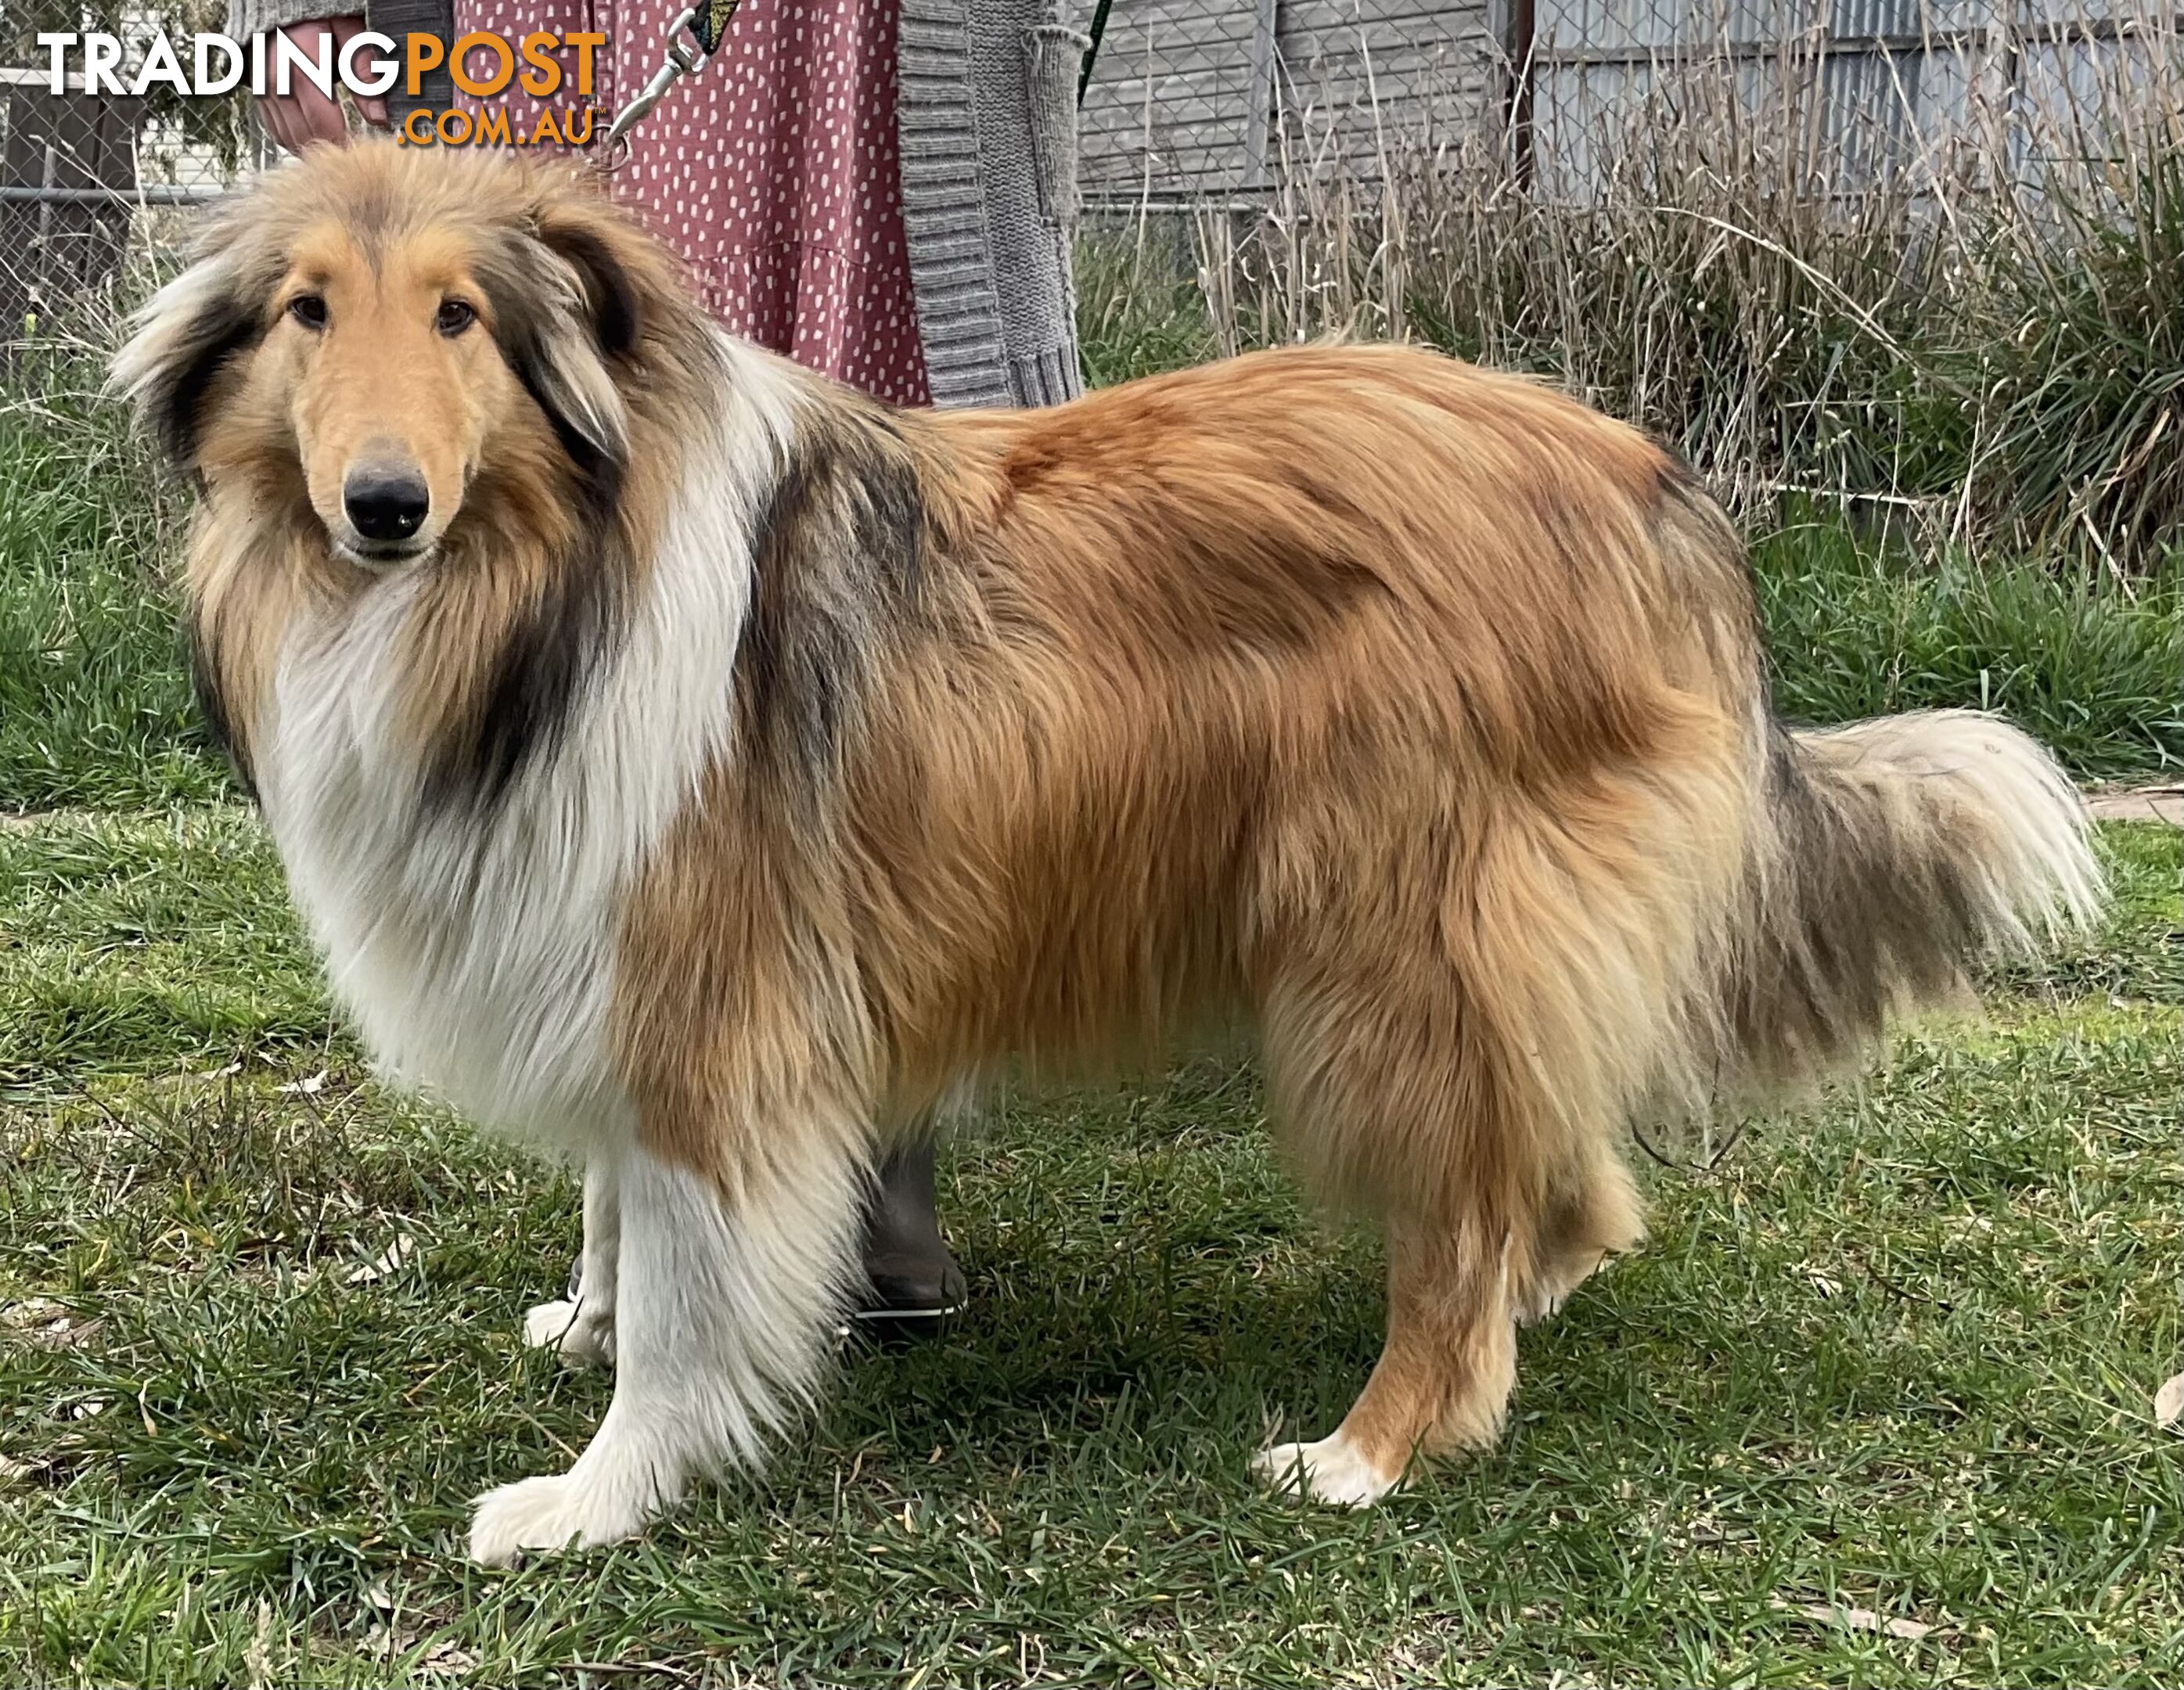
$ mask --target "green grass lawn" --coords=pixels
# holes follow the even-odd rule
[[[461,1559],[467,1501],[490,1484],[564,1465],[605,1408],[610,1385],[518,1347],[521,1309],[556,1290],[579,1235],[575,1183],[374,1086],[328,1015],[265,841],[246,811],[199,805],[147,814],[51,814],[0,836],[0,1681],[193,1684],[372,1682],[427,1673],[484,1684],[809,1682],[2126,1682],[2170,1686],[2184,1677],[2184,1440],[2153,1426],[2150,1394],[2180,1365],[2179,840],[2158,826],[2103,830],[2120,897],[2109,931],[1997,983],[1991,1019],[1910,1037],[1875,1078],[1752,1135],[1709,1175],[1647,1169],[1654,1237],[1524,1340],[1514,1422],[1502,1446],[1360,1516],[1262,1495],[1245,1463],[1274,1425],[1323,1431],[1361,1383],[1379,1340],[1377,1247],[1308,1215],[1272,1155],[1251,1073],[1203,1064],[1146,1089],[1010,1106],[944,1162],[944,1211],[973,1285],[973,1312],[937,1346],[845,1355],[827,1408],[789,1440],[768,1476],[707,1490],[641,1543],[488,1574]]]
[[[1276,1426],[1316,1435],[1340,1417],[1378,1351],[1377,1246],[1308,1215],[1271,1154],[1252,1074],[1209,1063],[1127,1093],[1012,1104],[944,1163],[944,1212],[974,1286],[973,1313],[931,1348],[845,1354],[829,1404],[758,1481],[707,1491],[640,1544],[493,1575],[460,1558],[469,1498],[493,1483],[566,1465],[605,1407],[610,1386],[519,1348],[521,1310],[557,1290],[578,1239],[575,1183],[370,1083],[298,940],[275,861],[194,724],[166,585],[183,501],[93,393],[96,365],[75,353],[12,371],[28,399],[0,409],[0,1682],[377,1683],[423,1673],[493,1686],[553,1682],[2184,1682],[2184,1441],[2152,1426],[2149,1396],[2179,1361],[2184,1199],[2179,1125],[2178,837],[2156,826],[2104,831],[2121,898],[2109,931],[1998,982],[1988,1022],[1927,1029],[1871,1081],[1752,1133],[1712,1173],[1646,1166],[1655,1236],[1524,1341],[1517,1415],[1503,1447],[1356,1517],[1260,1494],[1245,1462]],[[2040,558],[1922,558],[1796,520],[1754,548],[1782,708],[1819,720],[1940,703],[2003,708],[2086,776],[2173,769],[2184,753],[2184,550],[2130,580]],[[1189,360],[1203,351],[1155,299],[1144,318],[1087,338],[1102,380]]]

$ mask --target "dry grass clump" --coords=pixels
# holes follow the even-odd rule
[[[2173,8],[2142,0],[2114,42],[2026,45],[2014,81],[1990,69],[1996,44],[1975,37],[1927,62],[1962,68],[1970,88],[1947,131],[1912,124],[1914,83],[1883,59],[1885,92],[1851,112],[1825,110],[1819,56],[1796,49],[1758,60],[1704,49],[1641,67],[1642,92],[1580,122],[1540,123],[1528,150],[1491,125],[1453,136],[1381,131],[1369,170],[1294,120],[1262,206],[1202,209],[1189,219],[1184,292],[1157,229],[1106,230],[1084,277],[1091,327],[1143,363],[1146,347],[1226,352],[1334,332],[1422,337],[1483,362],[1537,371],[1675,443],[1748,516],[1815,499],[1933,542],[2080,552],[2125,575],[2150,569],[2184,536],[2184,50]]]

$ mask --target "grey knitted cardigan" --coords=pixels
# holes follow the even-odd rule
[[[930,392],[937,406],[1045,404],[1073,397],[1081,389],[1070,259],[1076,196],[1076,81],[1087,38],[1074,25],[1078,0],[900,0],[898,115],[905,231]],[[355,9],[343,0],[230,0],[227,31],[238,38],[284,25]],[[370,25],[398,38],[409,31],[453,35],[453,0],[367,0]],[[627,94],[652,72],[659,48],[656,42],[617,41],[616,89]],[[429,83],[418,103],[436,108],[452,103],[444,87],[436,97]],[[409,102],[393,99],[397,123]]]

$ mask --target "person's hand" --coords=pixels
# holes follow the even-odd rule
[[[292,73],[291,92],[285,97],[270,92],[255,99],[259,121],[278,145],[292,153],[299,153],[307,143],[321,141],[346,145],[348,130],[337,102],[320,93],[303,75]],[[361,14],[287,24],[270,34],[286,36],[309,56],[315,58],[321,38],[332,34],[336,62],[348,41],[367,27]],[[384,97],[357,97],[356,104],[365,120],[376,127],[387,127],[388,119]],[[269,88],[274,86],[272,48],[269,40],[267,55]]]

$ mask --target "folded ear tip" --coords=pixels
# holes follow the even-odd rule
[[[549,228],[542,238],[578,275],[587,311],[601,347],[611,356],[626,356],[636,349],[644,329],[644,303],[618,242],[634,238],[613,225],[571,223]]]

